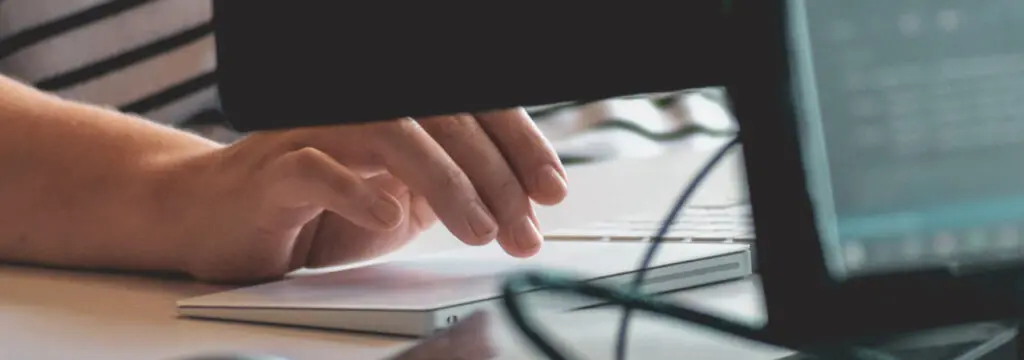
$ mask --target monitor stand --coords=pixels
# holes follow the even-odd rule
[[[1018,354],[1024,355],[1024,340],[1017,324],[997,323],[983,323],[952,327],[893,337],[871,344],[867,344],[865,348],[876,350],[889,355],[898,360],[1018,360]],[[777,360],[826,360],[821,357],[802,354],[794,354]],[[831,357],[827,360],[842,360]]]

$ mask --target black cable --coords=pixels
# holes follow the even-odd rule
[[[896,360],[894,356],[865,349],[844,347],[810,348],[797,344],[784,342],[773,338],[763,330],[698,311],[679,306],[639,292],[635,284],[627,289],[612,288],[588,283],[583,280],[557,274],[533,271],[512,274],[502,285],[502,304],[513,323],[534,346],[550,360],[566,360],[571,359],[552,344],[529,319],[519,301],[518,294],[538,289],[587,296],[615,305],[621,305],[628,311],[636,309],[699,325],[751,340],[779,347],[792,349],[809,354],[824,355],[826,359],[885,360]],[[739,143],[738,136],[717,152],[713,158],[701,168],[694,180],[689,183],[675,203],[668,219],[664,222],[645,255],[644,264],[648,264],[656,252],[657,245],[666,232],[668,227],[700,183],[717,164],[728,150]],[[647,266],[643,266],[636,279],[641,282]],[[620,334],[620,340],[624,346],[625,337]],[[628,324],[628,316],[624,314],[624,323]]]
[[[699,93],[704,89],[699,88],[676,91],[669,93],[647,94],[639,94],[609,98],[596,99],[565,102],[540,106],[527,110],[528,114],[537,122],[544,122],[546,117],[564,110],[581,107],[587,105],[603,101],[614,100],[646,100],[650,101],[657,107],[662,109],[674,105],[681,100],[682,97],[695,93]]]
[[[518,294],[539,289],[585,296],[624,306],[633,309],[661,315],[671,318],[703,326],[739,337],[779,347],[797,350],[805,353],[818,355],[825,359],[834,360],[844,359],[867,360],[898,360],[894,356],[872,350],[859,348],[841,349],[816,349],[776,339],[760,329],[676,305],[662,299],[631,291],[594,284],[569,275],[564,275],[552,272],[531,270],[517,273],[507,278],[502,289],[502,300],[511,320],[535,347],[550,360],[568,360],[572,359],[547,340],[525,315],[518,298]]]
[[[733,135],[737,132],[726,130],[714,130],[698,125],[686,125],[669,132],[661,133],[652,132],[634,123],[623,120],[611,119],[596,125],[588,130],[592,131],[604,129],[618,129],[630,132],[650,141],[655,142],[678,141],[696,135],[704,135],[716,137],[721,137]],[[572,155],[568,155],[560,152],[558,155],[561,162],[565,165],[573,165],[597,161],[606,159],[598,156]]]
[[[716,166],[732,148],[740,143],[739,136],[735,136],[732,140],[720,148],[700,170],[678,198],[663,222],[655,236],[651,238],[651,242],[642,260],[637,274],[631,286],[632,291],[637,292],[645,279],[649,268],[665,235],[671,226],[674,220],[699,186]],[[615,360],[625,360],[628,340],[628,326],[632,311],[628,308],[624,308],[617,336],[615,355]]]
[[[665,132],[654,132],[634,122],[628,120],[617,118],[610,118],[596,124],[587,130],[610,129],[620,129],[629,131],[647,139],[658,142],[671,141],[679,140],[692,135],[701,134],[716,136],[731,136],[737,133],[733,130],[721,130],[709,128],[699,124],[689,124],[681,126],[673,130]]]

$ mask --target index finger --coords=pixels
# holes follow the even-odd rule
[[[390,142],[384,146],[375,146],[377,153],[389,172],[407,185],[413,192],[423,194],[437,215],[439,220],[457,237],[465,243],[473,245],[483,245],[493,240],[498,232],[498,225],[493,215],[483,201],[471,181],[459,166],[437,142],[412,119],[404,119],[383,125],[375,133],[374,138],[366,141]]]
[[[480,124],[500,150],[531,198],[539,204],[552,205],[561,202],[567,195],[568,189],[566,172],[553,148],[528,114],[523,108],[516,108],[491,111],[475,114]]]

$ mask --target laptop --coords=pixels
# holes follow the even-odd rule
[[[632,280],[648,243],[600,241],[551,241],[536,256],[524,259],[510,257],[496,244],[465,248],[405,259],[399,259],[327,273],[300,277],[181,300],[177,305],[180,314],[187,317],[238,321],[418,337],[447,328],[477,310],[494,308],[499,302],[501,283],[509,272],[530,269],[546,269],[573,273],[589,281],[610,285],[626,284]],[[649,293],[663,293],[742,278],[751,274],[751,257],[748,244],[667,243],[660,250],[641,288]],[[546,307],[568,311],[599,304],[590,300],[550,296]]]

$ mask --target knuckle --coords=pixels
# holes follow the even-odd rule
[[[455,193],[460,192],[464,192],[468,189],[469,185],[465,175],[459,168],[453,166],[445,169],[441,174],[441,185],[444,190]]]
[[[454,139],[459,140],[468,138],[476,135],[480,129],[473,116],[459,114],[461,115],[454,115],[437,117],[425,121],[427,130],[436,138]]]
[[[498,181],[496,188],[501,195],[506,198],[517,196],[522,196],[523,191],[522,187],[517,179],[513,176],[507,176]]]
[[[317,149],[310,147],[304,147],[292,152],[288,155],[289,159],[288,163],[293,167],[295,172],[301,175],[308,176],[316,174],[322,165],[321,153]]]
[[[501,179],[492,186],[489,191],[481,193],[481,197],[485,198],[485,203],[492,208],[498,221],[503,223],[517,220],[529,212],[529,201],[519,183],[514,177]]]
[[[304,147],[292,153],[293,160],[292,162],[295,167],[295,174],[302,177],[308,181],[319,183],[330,188],[332,192],[345,197],[355,198],[360,197],[371,197],[360,190],[359,184],[357,179],[340,171],[338,167],[334,166],[333,161],[327,155],[315,148],[309,147]]]
[[[313,165],[319,162],[321,152],[315,148],[309,146],[305,146],[294,151],[293,155],[298,163],[298,164],[303,165]]]
[[[526,141],[530,141],[532,137],[538,133],[535,122],[530,119],[528,115],[518,115],[518,112],[512,111],[503,111],[496,113],[492,113],[485,115],[481,115],[481,122],[484,128],[490,135],[509,141],[517,142]]]
[[[373,131],[372,132],[379,136],[387,136],[387,137],[399,135],[403,135],[420,131],[422,131],[421,125],[416,121],[410,118],[403,118],[394,120],[381,122],[367,125],[372,127]]]

